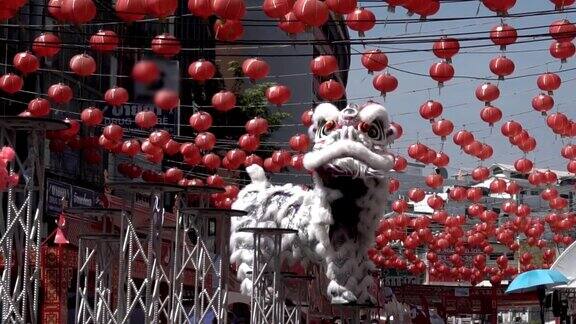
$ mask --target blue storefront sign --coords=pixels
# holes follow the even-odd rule
[[[46,212],[50,215],[58,215],[62,210],[62,202],[64,198],[67,202],[69,207],[73,207],[77,208],[84,207],[93,207],[97,205],[98,193],[92,190],[51,179],[46,179]]]

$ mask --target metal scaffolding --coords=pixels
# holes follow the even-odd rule
[[[243,228],[238,231],[253,234],[254,253],[252,269],[251,321],[251,323],[268,324],[280,324],[284,323],[284,311],[283,288],[281,268],[281,253],[282,239],[283,235],[297,234],[297,230],[282,228]]]
[[[62,121],[44,118],[0,117],[0,145],[13,147],[17,153],[15,161],[9,164],[9,174],[20,173],[20,182],[16,187],[8,188],[7,192],[1,195],[0,206],[2,214],[0,218],[0,245],[2,260],[2,276],[0,280],[1,312],[2,323],[37,323],[40,277],[40,253],[41,236],[43,232],[42,220],[44,191],[44,156],[43,143],[47,130],[53,131],[67,129],[68,125]]]
[[[283,290],[285,295],[283,304],[284,308],[283,312],[284,316],[284,324],[306,324],[309,322],[310,314],[306,314],[306,320],[302,321],[303,309],[307,308],[310,312],[310,295],[309,291],[310,287],[310,282],[316,278],[312,276],[289,274],[283,274],[284,289]]]
[[[123,215],[120,237],[121,247],[119,264],[118,289],[118,306],[117,323],[129,323],[131,315],[138,306],[144,311],[145,323],[158,323],[170,318],[171,304],[170,294],[172,282],[170,266],[171,262],[164,262],[161,257],[162,249],[163,227],[165,223],[164,204],[165,193],[176,193],[183,190],[181,186],[159,183],[109,183],[108,186],[114,190],[129,192],[130,212]],[[144,195],[149,197],[150,211],[147,229],[138,229],[134,223],[136,195]],[[136,277],[133,270],[140,266],[145,267],[145,276],[142,280]]]

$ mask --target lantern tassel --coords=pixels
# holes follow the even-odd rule
[[[359,31],[358,34],[358,36],[362,38],[366,36],[365,35],[364,31]]]
[[[54,240],[54,243],[57,244],[69,244],[69,240],[66,238],[64,233],[62,229],[61,228],[57,228],[56,233]]]
[[[548,95],[552,96],[553,95],[553,91],[548,91]]]

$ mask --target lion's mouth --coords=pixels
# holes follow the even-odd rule
[[[339,142],[308,153],[304,156],[304,165],[306,169],[313,171],[331,164],[341,168],[346,167],[350,169],[360,168],[364,168],[364,171],[372,170],[377,171],[388,171],[393,167],[394,161],[394,157],[384,152],[376,153],[371,150],[363,144],[349,140],[343,140]]]

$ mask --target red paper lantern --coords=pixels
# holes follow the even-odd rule
[[[426,185],[427,185],[432,188],[436,188],[440,187],[443,183],[443,179],[441,175],[437,174],[431,174],[427,176],[425,180]]]
[[[477,99],[483,102],[487,105],[490,105],[490,101],[491,102],[499,98],[500,94],[500,92],[497,86],[488,82],[477,87],[475,93]]]
[[[553,97],[543,93],[542,93],[532,99],[532,105],[533,109],[542,113],[542,115],[546,115],[548,111],[552,109],[554,106],[554,101]]]
[[[561,154],[564,158],[569,159],[575,159],[576,157],[576,145],[568,144],[561,149]]]
[[[548,201],[552,200],[554,198],[558,197],[559,193],[558,192],[555,188],[546,188],[541,194],[542,199]]]
[[[154,61],[148,60],[141,60],[134,64],[131,75],[134,80],[141,83],[146,84],[150,84],[154,82],[159,79],[160,75],[160,71],[158,67]]]
[[[549,0],[555,5],[555,9],[557,10],[561,10],[566,7],[573,5],[575,2],[575,0]]]
[[[455,56],[459,51],[460,47],[458,40],[454,38],[451,38],[444,36],[438,40],[434,42],[433,47],[433,52],[435,56],[441,59],[446,59],[449,63],[454,55]]]
[[[388,58],[384,53],[379,50],[368,50],[362,54],[361,62],[363,66],[367,69],[369,73],[376,71],[380,71],[384,69],[388,66]]]
[[[247,167],[251,165],[257,165],[262,166],[263,164],[263,159],[258,156],[254,154],[250,154],[252,155],[247,156],[244,162],[244,166]],[[293,167],[295,166],[293,165],[292,165]],[[297,157],[299,156],[294,156]]]
[[[483,121],[489,124],[489,126],[492,126],[502,118],[502,112],[499,108],[491,106],[487,106],[482,109],[480,113],[480,116]]]
[[[48,115],[49,115],[51,109],[49,101],[45,99],[39,98],[37,98],[32,100],[28,103],[28,107],[27,110],[30,114],[31,116],[36,117],[44,117]]]
[[[163,149],[164,153],[165,153],[169,156],[173,156],[177,154],[180,150],[181,144],[176,141],[172,139],[169,140],[169,141],[164,144]]]
[[[165,173],[165,181],[169,183],[177,183],[184,178],[184,174],[183,171],[178,168],[174,167],[173,168],[169,168]]]
[[[465,188],[457,186],[449,190],[448,195],[451,200],[457,201],[461,201],[465,199],[467,195],[467,191]]]
[[[119,38],[117,34],[113,31],[109,30],[99,30],[96,34],[92,35],[89,41],[91,49],[98,52],[111,52],[116,50],[118,46],[119,42]]]
[[[528,139],[530,136],[526,130],[522,130],[521,133],[513,137],[509,138],[510,143],[513,145],[518,145],[522,142]]]
[[[561,60],[562,63],[566,63],[568,58],[571,58],[576,52],[576,46],[571,42],[561,42],[553,41],[550,46],[549,50],[552,57],[556,58]]]
[[[103,114],[101,110],[95,107],[88,107],[83,110],[81,114],[81,121],[87,126],[95,126],[103,122]]]
[[[172,35],[168,33],[163,33],[165,34],[158,35],[154,37],[151,43],[151,48],[154,53],[158,55],[166,58],[170,58],[180,53],[181,49],[181,45],[178,39]]]
[[[435,194],[434,194],[427,199],[427,202],[428,206],[435,210],[439,210],[443,208],[444,206],[445,201],[439,196]]]
[[[517,171],[521,173],[528,173],[532,170],[533,166],[533,162],[530,160],[526,158],[522,158],[515,161],[514,166],[516,170]]]
[[[420,143],[416,143],[409,146],[408,151],[408,155],[412,158],[417,160],[421,159],[424,155],[426,155],[429,149],[424,145]]]
[[[292,35],[304,32],[306,25],[298,19],[294,13],[290,12],[281,18],[278,24],[278,27],[286,33],[290,35]]]
[[[190,117],[189,122],[191,127],[197,132],[202,132],[208,130],[212,125],[212,121],[213,121],[212,117],[209,113],[202,111],[200,111],[195,113]]]
[[[362,8],[358,8],[354,10],[354,11],[347,15],[345,20],[348,27],[353,30],[358,32],[359,36],[363,37],[365,32],[371,29],[375,26],[375,16],[372,11]]]
[[[397,172],[403,172],[407,167],[408,163],[406,159],[404,157],[397,155],[396,157],[395,155],[393,170]]]
[[[411,200],[415,202],[419,202],[423,200],[425,197],[425,193],[422,189],[418,188],[413,188],[408,191],[408,196],[410,199]]]
[[[125,104],[129,99],[129,95],[127,90],[121,87],[115,87],[108,89],[105,93],[104,98],[107,103],[112,106],[119,106]]]
[[[68,19],[62,11],[62,4],[63,0],[50,0],[48,3],[48,7],[47,9],[50,15],[54,18],[59,21],[64,22]],[[0,9],[0,11],[2,10],[6,10],[10,12],[12,12],[12,10],[6,9]]]
[[[490,36],[492,41],[495,45],[499,45],[501,50],[505,50],[507,46],[512,44],[516,42],[517,38],[517,32],[515,28],[507,24],[503,23],[491,29]]]
[[[213,153],[205,154],[202,158],[202,163],[207,169],[214,170],[221,166],[221,161],[219,156]]]
[[[268,17],[273,18],[280,18],[289,13],[292,9],[294,2],[290,0],[264,0],[262,6],[262,10]]]
[[[156,115],[153,111],[139,111],[135,116],[135,122],[140,128],[147,129],[154,127],[157,123],[158,119]]]
[[[188,69],[188,73],[190,77],[194,80],[202,83],[209,79],[213,78],[216,72],[216,68],[212,62],[201,59],[194,62],[189,65]]]
[[[284,85],[275,85],[266,89],[265,94],[267,99],[270,103],[275,104],[279,106],[286,103],[291,97],[291,92],[290,88]]]
[[[72,89],[68,86],[64,84],[60,83],[53,85],[49,87],[47,95],[51,101],[57,104],[65,104],[69,102],[73,98],[73,94]]]
[[[256,58],[250,58],[245,60],[242,64],[242,70],[245,76],[247,76],[252,82],[265,78],[268,74],[270,69],[268,64],[264,60]]]
[[[174,14],[178,7],[178,0],[145,0],[146,9],[148,13],[154,17],[159,18],[165,18]]]
[[[493,73],[499,77],[499,80],[504,80],[505,77],[510,75],[514,72],[515,68],[514,62],[505,56],[501,55],[492,59],[490,62],[489,67],[492,73]]]
[[[462,147],[466,146],[470,144],[474,141],[474,137],[472,133],[468,131],[464,130],[461,130],[454,134],[453,138],[453,142],[457,145],[461,146]]]
[[[237,40],[242,37],[244,32],[244,28],[240,20],[233,20],[227,19],[228,20],[217,19],[213,27],[215,39],[222,41],[232,42]]]
[[[403,134],[403,129],[401,125],[395,122],[390,122],[390,130],[391,128],[394,132],[395,134],[395,140],[400,138]]]
[[[385,74],[381,74],[374,76],[372,83],[374,88],[379,91],[384,98],[386,94],[386,93],[394,91],[398,86],[398,80],[394,76],[387,73]]]
[[[469,188],[466,192],[466,196],[468,200],[472,202],[476,202],[480,201],[483,195],[482,189],[478,187],[472,187],[474,188]]]
[[[110,124],[103,128],[103,136],[110,140],[114,142],[117,142],[121,140],[123,136],[123,129],[121,126],[114,124]]]
[[[441,103],[436,101],[430,100],[427,101],[427,102],[422,105],[421,106],[419,110],[420,116],[425,119],[430,120],[430,122],[433,122],[435,118],[439,117],[442,113],[443,111],[443,107]]]
[[[493,193],[500,194],[505,192],[506,190],[507,182],[502,179],[494,179],[490,184],[490,191]]]
[[[268,123],[266,119],[260,117],[256,117],[246,122],[245,127],[247,133],[258,136],[264,134],[268,132]]]
[[[86,23],[94,19],[97,12],[95,4],[90,0],[63,0],[61,3],[61,11],[62,15],[66,17],[69,21],[78,25]]]
[[[277,173],[275,172],[280,172],[282,168],[283,167],[273,162],[272,158],[266,158],[263,163],[263,165],[264,169],[268,172]]]
[[[485,167],[476,167],[472,172],[472,177],[474,181],[480,182],[485,180],[489,177],[490,173],[489,169]]]
[[[69,67],[76,75],[84,77],[91,76],[96,70],[96,63],[94,59],[90,55],[86,54],[79,54],[72,57],[69,62]]]
[[[497,13],[498,15],[502,15],[505,16],[512,7],[514,7],[516,0],[482,0],[482,3],[490,10]]]
[[[549,29],[549,33],[552,38],[559,42],[571,42],[576,36],[576,26],[572,23],[566,19],[565,19],[555,21],[550,25]]]
[[[537,144],[535,139],[533,137],[529,137],[529,138],[521,142],[518,146],[523,152],[527,153],[533,151],[536,147]]]
[[[326,0],[326,3],[329,9],[333,12],[343,15],[351,13],[356,9],[357,5],[357,0]]]
[[[318,89],[318,94],[322,99],[330,101],[336,101],[342,98],[345,93],[345,89],[340,82],[333,80],[329,80],[321,83]]]
[[[239,20],[243,18],[246,12],[246,6],[244,0],[212,0],[212,6],[213,12],[221,18],[228,20]]]
[[[329,14],[329,10],[327,6],[324,2],[317,0],[297,0],[294,5],[293,12],[298,19],[309,26],[318,27],[324,24],[328,20]]]
[[[196,157],[200,156],[200,150],[195,144],[191,143],[185,143],[181,145],[180,146],[179,151],[185,159],[193,158]]]
[[[228,170],[232,170],[236,169],[239,167],[243,164],[246,157],[246,153],[243,151],[239,149],[235,149],[228,151],[225,157],[228,160],[229,164]]]
[[[139,153],[141,149],[141,145],[139,141],[135,139],[131,139],[123,142],[121,149],[122,153],[130,157],[134,157],[135,156]]]
[[[293,136],[292,136],[289,141],[289,145],[292,150],[299,152],[305,152],[308,150],[310,143],[310,138],[305,134],[298,134]]]
[[[403,213],[408,210],[408,204],[406,201],[399,199],[400,200],[396,200],[392,203],[391,208],[394,212],[399,213]]]
[[[517,122],[513,121],[508,121],[501,126],[501,131],[504,136],[509,137],[513,137],[520,134],[521,133],[523,129],[521,124]]]
[[[222,90],[213,95],[211,102],[215,109],[222,112],[226,112],[232,110],[236,105],[236,98],[234,94],[230,91]]]
[[[271,157],[272,161],[277,165],[281,167],[285,167],[286,166],[290,163],[291,157],[290,153],[288,151],[282,150],[277,150],[279,151],[274,151]]]
[[[440,167],[445,167],[449,164],[450,160],[448,155],[443,152],[440,152],[436,154],[436,158],[434,159],[433,164],[437,167],[442,168]]]
[[[553,113],[548,116],[546,120],[548,126],[557,134],[562,134],[563,130],[568,126],[570,125],[570,122],[566,115],[565,115],[561,113]]]
[[[443,141],[444,139],[453,132],[454,128],[454,127],[453,123],[449,120],[445,119],[442,119],[437,121],[432,124],[432,129],[434,134],[441,137]]]
[[[543,91],[547,91],[549,95],[553,95],[553,91],[557,90],[561,85],[561,78],[557,74],[549,72],[546,73],[541,75],[540,75],[537,80],[537,84],[539,88]]]
[[[21,77],[15,74],[9,73],[0,77],[0,89],[5,92],[9,94],[13,94],[21,90],[23,86],[23,81]]]
[[[576,160],[571,160],[567,165],[567,170],[568,172],[576,174]]]
[[[59,38],[55,35],[51,33],[42,33],[41,35],[35,38],[32,45],[32,49],[35,54],[41,57],[52,57],[59,53],[61,46],[61,42]]]
[[[247,152],[252,152],[258,149],[260,142],[259,138],[257,136],[249,134],[245,134],[239,137],[238,144],[241,149]]]
[[[24,74],[28,74],[37,71],[39,67],[39,61],[37,57],[32,53],[27,51],[28,52],[21,52],[14,55],[13,62],[14,67],[20,71]]]
[[[321,55],[316,57],[310,61],[310,69],[313,74],[317,76],[328,76],[337,71],[338,69],[338,62],[335,56],[329,55]]]
[[[115,4],[115,8],[116,14],[120,19],[124,21],[131,22],[143,19],[147,11],[145,0],[117,0]]]
[[[429,68],[429,74],[432,79],[438,82],[439,86],[442,86],[446,82],[450,80],[454,77],[454,69],[451,64],[445,61],[441,62],[435,63]]]
[[[168,89],[160,89],[155,93],[154,98],[154,104],[161,109],[166,111],[170,111],[179,106],[180,102],[179,94],[176,91]]]
[[[208,151],[213,149],[216,143],[216,139],[215,135],[209,132],[201,132],[203,133],[199,133],[195,139],[194,144],[200,149],[204,151]]]
[[[190,12],[191,13],[195,16],[199,17],[205,20],[213,14],[213,10],[212,8],[211,1],[209,0],[188,0],[188,8]]]

